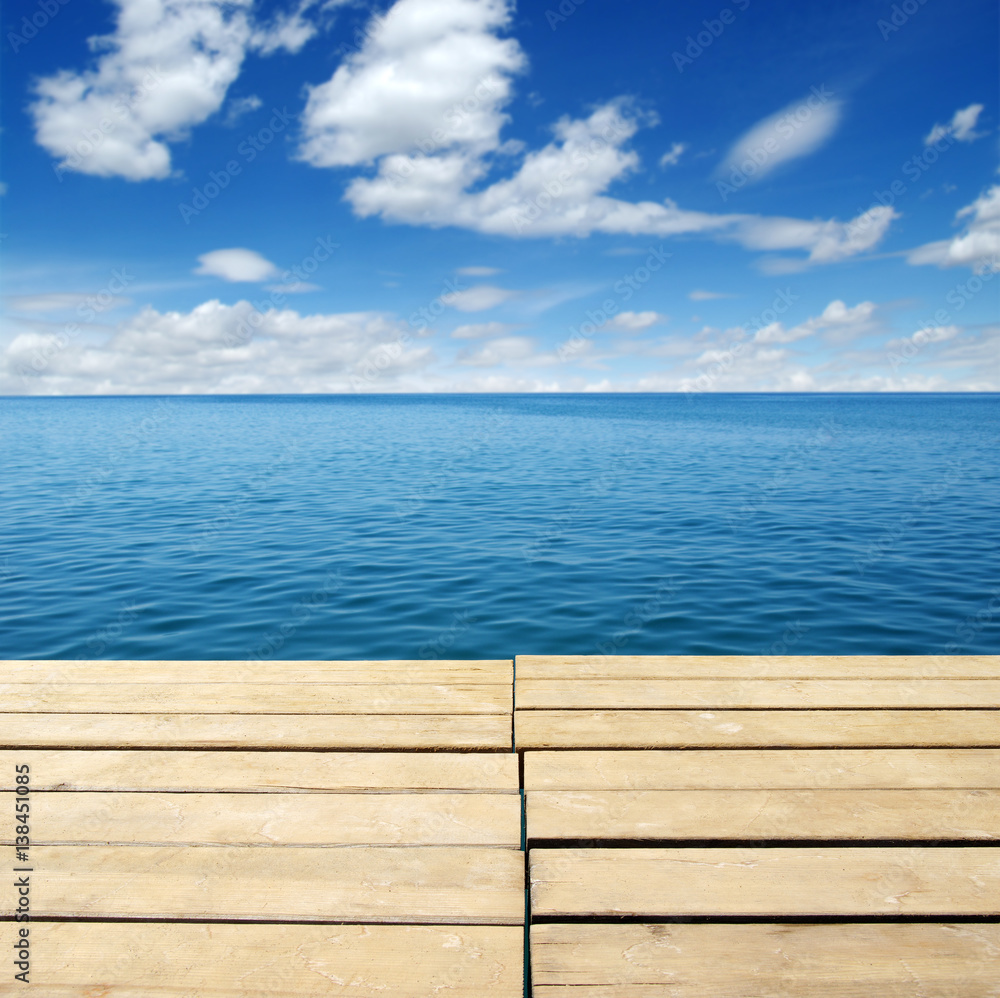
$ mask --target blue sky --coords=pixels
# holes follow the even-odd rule
[[[4,8],[2,210],[5,312],[0,329],[0,394],[511,391],[1000,391],[1000,148],[996,4],[989,0],[777,4],[760,1],[613,4],[599,0],[523,3],[494,0],[405,0],[383,5],[346,0],[30,0]]]

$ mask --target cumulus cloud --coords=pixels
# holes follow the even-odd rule
[[[841,120],[842,104],[824,87],[814,87],[812,93],[760,121],[747,131],[731,148],[717,170],[718,178],[736,178],[738,187],[750,182],[756,182],[784,163],[809,155],[819,149],[833,134]]]
[[[828,304],[821,314],[791,328],[785,328],[781,322],[774,322],[758,330],[754,336],[754,343],[790,343],[810,336],[817,332],[824,331],[835,341],[845,341],[873,330],[872,318],[876,308],[874,302],[863,302],[849,308],[842,300],[834,300]]]
[[[288,309],[259,312],[247,301],[225,306],[215,299],[186,312],[160,312],[148,307],[118,326],[105,343],[96,344],[81,337],[58,337],[34,331],[19,332],[0,356],[0,394],[135,394],[331,392],[420,390],[413,377],[435,359],[429,346],[416,345],[408,325],[392,317],[374,312],[303,315]]]
[[[134,181],[165,178],[171,175],[170,143],[186,139],[191,129],[221,109],[228,89],[240,72],[247,50],[267,55],[281,50],[296,53],[319,29],[307,15],[320,0],[300,0],[295,8],[279,13],[266,23],[254,23],[253,0],[110,0],[118,8],[113,33],[87,39],[96,61],[83,71],[63,70],[38,80],[30,112],[34,120],[36,141],[57,160],[56,173],[70,171],[105,177],[117,176]],[[230,106],[228,122],[260,104],[257,97],[245,97]],[[326,0],[324,11],[347,0]]]
[[[704,301],[737,297],[732,294],[695,289],[689,293],[688,298],[693,301]]]
[[[777,250],[800,249],[808,252],[807,262],[820,264],[836,262],[873,247],[884,237],[893,219],[900,215],[888,206],[876,205],[850,221],[824,220],[809,221],[787,218],[770,218],[764,217],[744,218],[736,230],[735,238],[748,248],[762,250]]]
[[[193,273],[218,277],[231,282],[261,282],[277,275],[279,268],[255,251],[242,248],[232,248],[212,251],[198,257],[199,266]]]
[[[458,268],[457,273],[464,276],[485,277],[497,275],[502,272],[500,269],[486,266],[468,266],[466,267]]]
[[[886,349],[891,351],[900,350],[908,346],[918,348],[927,344],[942,342],[953,339],[961,333],[960,327],[953,325],[944,326],[924,327],[918,330],[909,337],[893,339],[886,344]]]
[[[968,266],[978,270],[986,269],[1000,272],[1000,185],[994,185],[969,205],[961,209],[956,215],[956,223],[966,219],[964,232],[954,238],[928,243],[910,252],[907,257],[908,263],[916,265],[932,264],[939,267]]]
[[[679,142],[674,142],[669,150],[660,157],[659,164],[661,168],[677,165],[681,156],[687,148],[687,144]]]
[[[931,131],[924,139],[925,145],[931,145],[947,137],[951,137],[958,141],[971,142],[987,133],[976,133],[974,129],[980,114],[985,106],[981,104],[975,103],[965,108],[956,111],[948,124],[935,124]]]
[[[238,76],[251,33],[248,12],[253,0],[113,0],[118,8],[114,33],[89,39],[90,49],[98,55],[95,67],[79,72],[65,70],[38,80],[30,109],[36,129],[36,141],[60,162],[57,168],[100,176],[118,176],[135,181],[169,176],[171,167],[168,142],[183,139],[191,128],[219,110],[230,84]]]
[[[367,163],[382,155],[460,147],[485,152],[496,148],[500,129],[507,119],[500,109],[511,95],[511,76],[522,69],[526,61],[517,41],[496,36],[510,21],[511,9],[506,0],[398,0],[385,15],[372,21],[362,49],[345,59],[328,82],[311,88],[303,118],[302,158],[316,166],[340,166]]]
[[[306,17],[307,12],[318,5],[319,0],[302,0],[292,9],[277,13],[271,21],[256,26],[251,36],[250,42],[251,46],[266,55],[282,50],[293,54],[299,51],[318,31],[318,27],[314,21]],[[324,10],[337,6],[342,6],[345,0],[328,0],[323,6]]]
[[[230,306],[211,300],[187,312],[160,312],[148,307],[114,327],[95,323],[83,335],[67,333],[69,325],[11,318],[14,336],[0,352],[0,395],[75,394],[295,393],[429,391],[806,391],[999,390],[1000,327],[928,327],[907,338],[837,355],[823,336],[803,343],[757,340],[748,328],[704,329],[697,337],[611,338],[598,358],[584,352],[572,362],[538,349],[533,337],[508,335],[512,328],[482,324],[481,337],[450,362],[436,357],[407,324],[393,316],[375,312],[307,315],[285,308],[262,312],[245,300]],[[850,306],[833,301],[820,314],[793,328],[826,331],[847,325],[860,326],[874,308],[871,302]],[[615,362],[632,368],[596,382],[583,371],[595,364],[606,371]],[[545,381],[523,372],[541,368],[550,372]]]
[[[636,312],[632,311],[626,311],[617,314],[604,325],[604,329],[613,331],[630,332],[639,332],[657,324],[667,321],[667,316],[655,311]]]
[[[812,263],[834,262],[875,245],[895,216],[889,208],[848,221],[776,219],[683,210],[673,200],[629,202],[606,195],[609,188],[640,168],[639,156],[627,145],[638,129],[657,120],[622,98],[607,101],[582,118],[562,117],[552,127],[552,141],[540,149],[526,151],[520,143],[500,140],[514,76],[524,68],[525,58],[516,41],[498,36],[511,20],[507,0],[399,0],[385,16],[374,19],[361,50],[347,59],[328,82],[310,90],[300,156],[315,166],[373,166],[375,170],[349,180],[344,194],[358,216],[417,226],[453,226],[513,238],[585,237],[595,233],[659,236],[701,234],[734,240],[751,248],[804,249]],[[785,140],[780,156],[803,155],[834,129],[840,105],[818,88],[802,106],[785,109],[794,136]]]
[[[479,285],[469,289],[450,292],[441,295],[441,300],[445,304],[464,312],[474,312],[487,310],[495,307],[515,296],[518,292],[490,285]]]
[[[490,337],[501,337],[518,326],[499,322],[488,322],[475,324],[465,324],[458,327],[451,334],[452,338],[467,339],[472,339]]]

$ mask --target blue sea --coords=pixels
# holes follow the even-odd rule
[[[1000,395],[615,395],[306,396],[0,399],[0,658],[371,659],[502,658],[520,654],[1000,654],[1000,545],[998,541]]]

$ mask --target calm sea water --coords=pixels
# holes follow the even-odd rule
[[[1000,396],[633,395],[521,396],[227,397],[0,399],[0,658],[314,659],[507,657],[525,653],[710,654],[1000,653],[1000,545],[998,539]]]

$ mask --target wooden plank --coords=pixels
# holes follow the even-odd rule
[[[515,740],[518,750],[549,748],[578,748],[786,747],[866,747],[889,746],[912,747],[949,746],[1000,747],[1000,712],[987,710],[833,710],[811,711],[780,710],[701,711],[573,711],[519,710],[515,712]]]
[[[532,974],[535,998],[707,998],[919,998],[995,998],[1000,992],[996,963],[1000,960],[1000,928],[997,924],[887,923],[843,923],[822,925],[776,924],[533,925],[530,930]]]
[[[0,748],[181,748],[292,749],[296,748],[373,749],[467,749],[510,750],[511,741],[510,714],[314,715],[100,714],[6,714],[0,714]]]
[[[547,656],[519,655],[516,659],[516,680],[587,680],[692,679],[924,679],[1000,679],[1000,656],[635,656]]]
[[[530,850],[531,916],[754,916],[857,916],[861,915],[1000,916],[1000,847],[978,846],[974,848],[950,847],[741,848],[537,849]]]
[[[1000,788],[1000,749],[882,749],[779,749],[563,751],[529,751],[524,753],[524,790],[567,790],[776,789],[903,789]],[[0,754],[0,773],[4,761]]]
[[[33,922],[31,926],[32,983],[9,993],[61,998],[234,998],[354,998],[373,994],[385,998],[438,998],[445,993],[452,998],[522,998],[523,929],[505,926],[298,925]],[[11,941],[8,930],[4,935],[5,949]]]
[[[512,711],[512,688],[499,684],[325,684],[253,683],[151,684],[102,682],[51,685],[33,684],[9,684],[0,686],[0,708],[7,712],[86,713],[269,714],[503,714]]]
[[[323,752],[157,751],[107,750],[0,750],[0,790],[15,790],[15,765],[29,764],[32,791],[204,791],[293,793],[431,790],[519,794],[518,761],[508,748],[506,753]]]
[[[775,679],[709,680],[662,679],[658,680],[531,680],[518,678],[515,701],[518,709],[689,709],[796,708],[800,709],[899,708],[943,709],[948,708],[1000,708],[1000,680],[981,679],[967,680],[779,680]]]
[[[296,661],[272,661],[264,662],[217,660],[201,661],[96,660],[90,661],[62,660],[0,660],[0,683],[93,683],[97,681],[120,683],[264,683],[274,681],[297,684],[328,683],[375,683],[513,684],[513,660]]]
[[[446,924],[523,924],[524,911],[524,854],[514,849],[467,847],[401,847],[265,848],[253,846],[154,847],[150,846],[37,846],[31,847],[32,866],[41,872],[32,879],[32,918],[112,918],[323,922],[327,921]],[[11,917],[9,894],[0,901],[0,917]]]
[[[521,799],[509,794],[388,793],[370,794],[277,794],[65,792],[34,794],[31,799],[33,842],[40,844],[95,843],[152,844],[343,845],[472,845],[519,848],[521,833]],[[14,815],[14,793],[0,793],[1,812]],[[7,830],[0,829],[0,844],[14,845],[14,828],[12,823]]]
[[[723,790],[589,791],[531,791],[526,794],[527,834],[530,839],[629,840],[700,839],[763,840],[783,839],[980,840],[1000,839],[1000,790]]]

